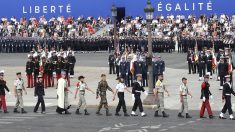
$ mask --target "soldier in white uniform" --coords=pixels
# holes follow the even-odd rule
[[[27,96],[27,92],[24,86],[24,82],[22,78],[21,77],[21,72],[18,72],[17,74],[16,72],[17,78],[14,82],[14,94],[17,100],[16,101],[15,107],[13,112],[16,113],[20,113],[18,110],[19,105],[21,109],[21,111],[22,115],[24,113],[28,113],[24,110],[23,99],[23,90]]]
[[[169,94],[167,89],[166,89],[164,84],[163,81],[163,76],[161,73],[158,77],[158,81],[156,83],[155,87],[154,94],[157,98],[157,104],[155,112],[155,116],[154,114],[155,117],[159,117],[158,112],[160,109],[163,115],[163,117],[167,117],[170,116],[166,114],[164,110],[164,92],[166,92],[169,97]]]
[[[188,104],[187,97],[188,95],[191,96],[192,99],[192,96],[188,89],[187,82],[187,78],[183,77],[182,80],[182,84],[180,86],[179,93],[180,97],[181,107],[179,112],[178,117],[183,118],[185,117],[181,114],[184,112],[186,113],[186,118],[191,118],[191,117],[188,113]]]
[[[90,89],[89,89],[87,85],[84,81],[85,76],[84,78],[84,76],[79,76],[78,78],[79,82],[77,84],[77,88],[75,94],[75,99],[77,98],[77,94],[79,90],[79,100],[78,107],[76,111],[76,114],[80,115],[81,113],[80,114],[79,110],[83,104],[84,107],[85,115],[91,115],[87,112],[87,108],[85,96],[85,90],[91,91],[94,95],[96,93],[94,92]]]

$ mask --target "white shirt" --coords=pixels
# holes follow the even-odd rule
[[[22,90],[24,86],[24,82],[23,79],[19,80],[21,79],[16,79],[14,82],[14,86],[15,86],[17,90]]]
[[[183,96],[184,94],[184,96],[188,94],[188,89],[187,85],[183,84],[181,84],[180,87],[180,93],[181,91]]]
[[[124,92],[124,91],[126,87],[124,83],[119,83],[116,85],[116,89],[119,91],[117,92]]]

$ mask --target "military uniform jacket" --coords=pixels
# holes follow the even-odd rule
[[[73,56],[69,56],[67,57],[68,59],[69,64],[71,64],[71,65],[76,63],[76,58]]]
[[[5,97],[5,91],[6,89],[9,93],[9,89],[6,84],[6,81],[2,80],[0,80],[0,95],[4,95]]]
[[[204,96],[206,99],[209,99],[209,96],[212,95],[209,89],[210,85],[209,83],[205,82],[203,82],[201,86],[201,98],[202,100]]]
[[[107,90],[112,91],[113,91],[109,86],[107,82],[108,81],[102,81],[104,80],[101,81],[98,83],[98,87],[96,92],[97,96],[106,96],[106,92]]]
[[[225,84],[224,82],[223,89],[222,97],[224,100],[225,96],[231,96],[232,93],[235,97],[235,93],[232,87],[231,88],[231,84],[228,82],[226,82]]]
[[[34,70],[34,64],[31,60],[31,63],[29,60],[26,64],[26,73],[28,74],[32,74]]]
[[[109,55],[109,64],[114,64],[115,62],[115,56],[113,55]]]
[[[153,62],[153,74],[156,75],[158,74],[158,62],[156,61],[157,62]]]
[[[187,61],[188,63],[192,63],[193,61],[193,54],[192,53],[188,53],[187,56]]]
[[[226,63],[219,63],[218,66],[218,72],[219,76],[224,76],[228,74],[228,64]]]
[[[163,61],[159,61],[158,64],[158,74],[163,74],[163,73],[165,70],[165,62]]]
[[[134,63],[135,75],[138,74],[142,74],[143,68],[143,63],[139,61],[135,61]]]
[[[67,75],[70,71],[69,72],[70,68],[70,65],[67,61],[67,63],[63,63],[63,69],[66,73]]]
[[[139,82],[134,82],[132,88],[133,86],[132,90],[132,94],[134,94],[136,99],[136,97],[139,97],[140,99],[141,92],[144,92],[145,91],[143,87],[144,86],[141,86]]]
[[[34,74],[37,75],[39,74],[39,71],[40,65],[38,61],[36,62],[34,62]]]
[[[61,72],[64,66],[63,67],[63,62],[62,61],[58,61],[56,64],[56,72],[57,74],[61,74]]]
[[[125,74],[128,73],[127,68],[127,63],[125,62],[120,62],[120,68],[119,66],[120,72],[121,74]]]
[[[34,96],[44,96],[45,94],[44,90],[44,86],[42,82],[37,82],[35,86]]]

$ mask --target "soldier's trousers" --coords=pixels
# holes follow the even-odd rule
[[[4,111],[8,111],[7,110],[6,102],[5,95],[0,95],[0,101],[1,99],[0,104],[0,110],[2,107]]]
[[[203,101],[200,112],[200,117],[203,117],[204,115],[205,110],[206,108],[209,116],[213,115],[212,111],[211,110],[209,99],[206,99],[204,103]]]
[[[27,82],[27,88],[33,88],[33,78],[32,74],[27,74],[27,80],[28,84]]]
[[[53,74],[49,74],[47,75],[48,79],[47,77],[48,83],[48,87],[51,87],[53,83],[52,84],[53,78]]]
[[[34,83],[33,82],[34,86],[37,82],[38,74],[36,73],[34,73],[34,79],[33,77]]]
[[[188,67],[189,73],[190,75],[193,71],[193,63],[188,63]]]
[[[101,98],[100,102],[98,106],[97,112],[99,112],[103,106],[105,106],[103,107],[107,110],[106,111],[110,110],[108,109],[108,105],[107,101],[106,96],[100,96]]]
[[[74,65],[76,64],[71,64],[70,67],[71,65],[70,71],[70,75],[73,76],[74,74]]]
[[[20,108],[23,108],[23,96],[22,98],[23,94],[22,96],[23,92],[22,90],[16,90],[16,101],[15,108],[19,109],[18,108],[20,105]]]
[[[118,92],[119,103],[118,104],[116,109],[116,113],[118,113],[120,111],[121,107],[123,108],[123,112],[126,113],[127,112],[126,108],[126,104],[124,98],[124,92]]]
[[[48,75],[49,74],[45,73],[43,75],[43,83],[45,88],[49,87],[48,86]]]
[[[115,69],[114,64],[109,64],[109,74],[115,74]]]
[[[143,113],[143,107],[141,99],[139,95],[137,96],[135,96],[135,100],[134,105],[132,109],[132,111],[136,111],[138,106],[141,113],[142,111]]]
[[[210,72],[210,76],[212,76],[212,63],[207,63],[207,72]]]
[[[220,76],[220,86],[224,86],[223,85],[225,82],[226,81],[225,76]]]
[[[158,92],[157,95],[157,99],[158,97],[155,111],[157,111],[161,110],[163,113],[164,109],[164,93],[162,92]]]
[[[119,65],[116,65],[116,71],[117,79],[119,76],[119,72],[120,74],[119,69]]]
[[[148,85],[147,73],[144,73],[142,77],[143,77],[142,81],[143,87],[147,87]]]
[[[45,106],[44,97],[42,96],[38,96],[38,100],[36,105],[34,109],[34,112],[37,112],[38,109],[40,104],[41,104],[41,110],[42,112],[45,111]]]
[[[131,72],[129,72],[127,76],[127,85],[129,88],[132,84],[133,82],[133,77]]]
[[[188,113],[188,105],[187,96],[183,96],[182,98],[184,99],[182,101],[184,102],[181,102],[181,107],[179,112],[181,113],[186,112],[184,113]]]
[[[228,109],[229,115],[233,114],[231,102],[231,96],[225,96],[225,103],[223,108],[221,112],[225,114]]]
[[[199,64],[199,77],[203,77],[205,74],[205,64],[203,63],[201,64]]]
[[[78,109],[79,109],[83,106],[85,110],[87,107],[85,97],[85,92],[84,91],[80,91],[79,94],[79,98]]]

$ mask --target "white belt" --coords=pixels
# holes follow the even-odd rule
[[[226,94],[224,95],[231,96],[231,94],[230,94]]]
[[[134,91],[140,93],[142,91]]]

